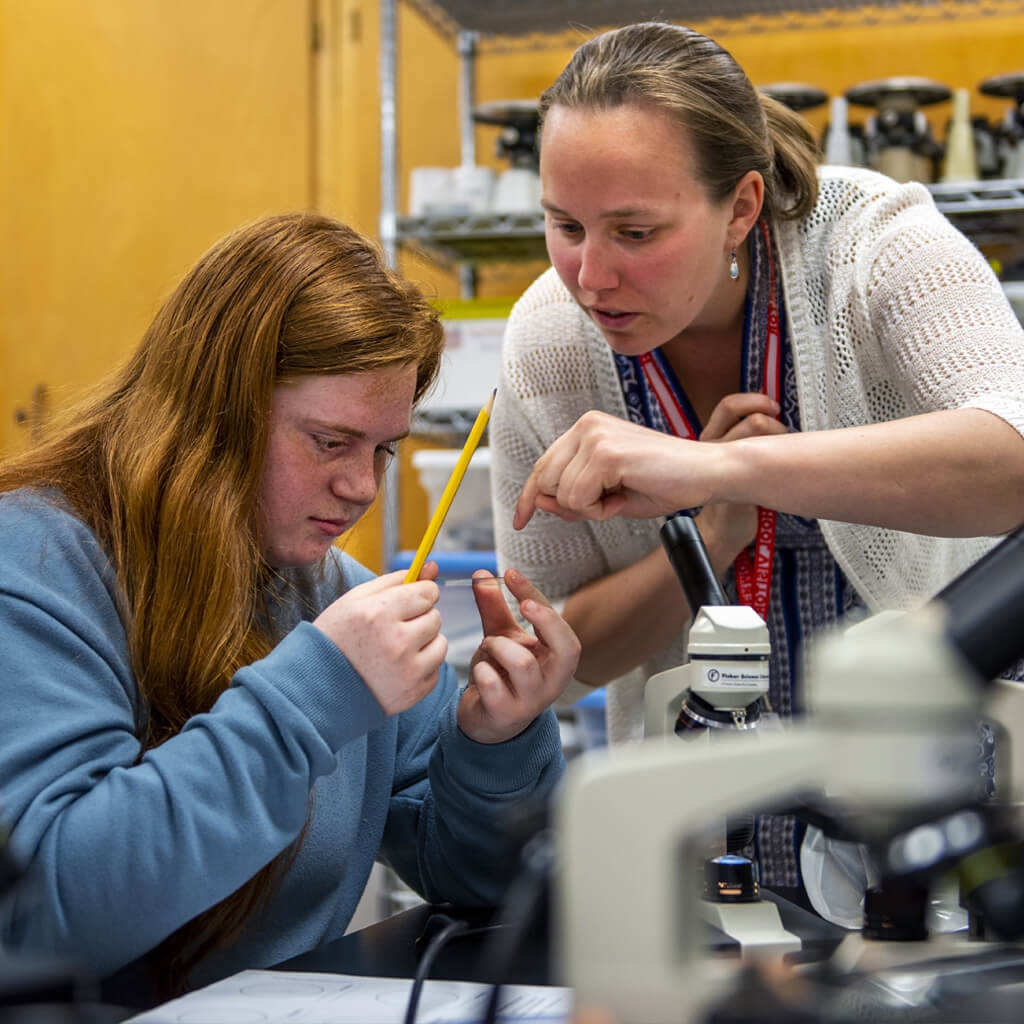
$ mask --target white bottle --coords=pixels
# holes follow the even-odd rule
[[[848,128],[848,105],[845,97],[837,96],[830,100],[830,121],[823,146],[824,162],[829,165],[848,166],[854,164],[850,134]]]
[[[970,117],[970,98],[968,89],[955,89],[953,97],[953,112],[947,136],[944,169],[941,180],[946,182],[967,181],[976,181],[979,176],[972,124]]]

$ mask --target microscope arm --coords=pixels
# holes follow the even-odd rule
[[[709,828],[724,816],[791,802],[806,790],[825,787],[834,798],[863,813],[876,836],[897,833],[911,816],[971,801],[977,783],[976,724],[990,695],[987,681],[1024,653],[1024,527],[1017,530],[925,607],[910,614],[881,614],[844,633],[835,633],[815,643],[809,658],[806,701],[812,724],[760,736],[754,744],[740,734],[705,747],[654,739],[600,756],[595,753],[572,761],[556,812],[557,880],[556,889],[557,971],[563,983],[576,987],[578,1004],[596,1003],[608,1007],[622,1024],[688,1024],[718,989],[718,977],[730,967],[703,954],[698,941],[698,890],[693,853]]]
[[[827,736],[794,727],[790,732],[765,735],[752,744],[742,735],[724,735],[714,745],[643,743],[602,756],[593,753],[573,763],[558,808],[558,930],[561,938],[558,971],[562,981],[575,987],[582,1002],[593,1001],[610,1009],[618,1021],[681,1024],[716,988],[714,962],[702,950],[694,856],[686,847],[702,843],[709,826],[723,813],[743,812],[787,799],[822,783],[822,770],[835,756]]]
[[[1004,673],[1024,652],[1024,631],[1020,629],[1024,616],[1024,525],[1008,536],[936,596],[932,603],[945,611],[945,631],[949,640],[972,666],[981,680],[990,680]]]
[[[663,738],[572,761],[557,809],[559,976],[577,990],[580,1001],[607,1005],[624,1024],[688,1021],[729,966],[700,950],[696,856],[709,831],[722,817],[792,803],[807,791],[825,788],[833,799],[863,813],[869,827],[879,836],[901,827],[908,817],[957,799],[969,801],[975,782],[976,722],[984,690],[958,651],[944,640],[943,617],[928,608],[914,615],[881,615],[817,645],[811,663],[813,723],[752,737],[724,734],[713,744],[664,743]]]

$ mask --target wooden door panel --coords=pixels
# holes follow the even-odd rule
[[[103,0],[97,4],[68,0],[0,0],[0,109],[3,126],[0,167],[2,245],[0,249],[0,453],[19,449],[40,407],[41,385],[51,407],[97,379],[132,349],[160,302],[199,254],[229,229],[260,214],[310,206],[313,177],[313,143],[310,5],[296,0],[174,0]]]

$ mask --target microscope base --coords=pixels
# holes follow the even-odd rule
[[[802,948],[801,938],[784,928],[776,903],[763,899],[750,903],[722,903],[699,900],[699,915],[704,920],[740,944],[740,955],[752,954],[781,955],[798,951]]]
[[[892,967],[906,967],[932,960],[975,955],[984,950],[995,948],[995,944],[969,939],[966,932],[936,934],[923,941],[881,941],[865,939],[860,932],[850,932],[842,941],[829,961],[838,973],[870,972]]]

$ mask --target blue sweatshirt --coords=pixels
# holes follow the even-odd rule
[[[190,919],[229,895],[298,838],[312,806],[310,828],[275,897],[232,947],[205,960],[190,981],[198,985],[245,968],[271,965],[343,935],[377,857],[386,859],[404,880],[431,902],[498,906],[504,889],[493,868],[503,852],[496,815],[511,803],[553,789],[564,769],[557,724],[550,709],[517,738],[500,745],[479,745],[462,734],[456,724],[457,683],[446,665],[434,690],[412,709],[388,718],[346,657],[309,621],[342,592],[372,575],[346,555],[332,552],[325,569],[286,573],[268,602],[280,642],[266,658],[241,669],[208,713],[193,716],[179,734],[139,758],[137,692],[116,599],[119,589],[108,559],[85,524],[42,496],[22,491],[0,497],[0,820],[11,832],[12,848],[30,874],[0,922],[0,944],[12,952],[75,956],[102,977],[142,955]]]

